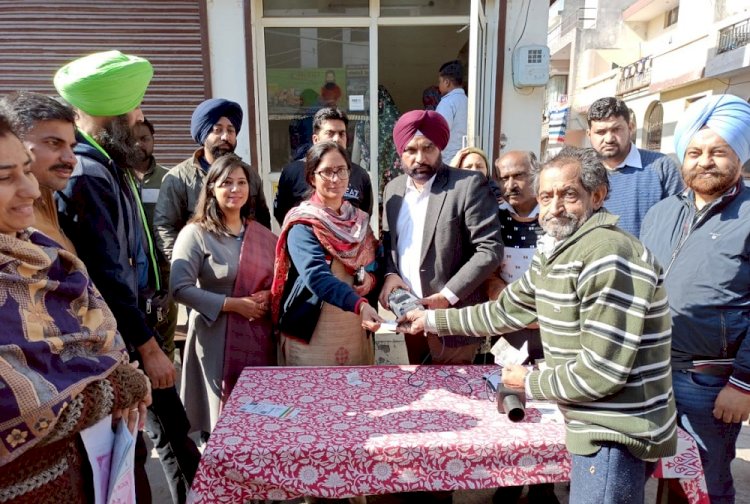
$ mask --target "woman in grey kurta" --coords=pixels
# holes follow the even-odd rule
[[[236,378],[227,381],[227,356],[225,352],[229,323],[229,334],[239,335],[246,340],[254,337],[240,326],[238,331],[231,331],[244,323],[268,340],[268,348],[253,349],[241,355],[240,369],[245,365],[274,364],[262,356],[273,353],[269,315],[270,281],[272,276],[275,236],[264,227],[249,219],[248,168],[237,156],[227,155],[216,160],[211,167],[193,219],[180,232],[173,251],[170,284],[175,300],[191,308],[183,362],[180,392],[192,429],[210,433],[219,417],[221,406]],[[237,292],[249,275],[254,287],[263,286],[262,290]],[[255,338],[255,342],[264,347],[262,339]],[[232,352],[234,360],[239,352]]]

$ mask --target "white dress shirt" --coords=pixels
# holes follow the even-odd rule
[[[416,296],[423,297],[420,273],[420,264],[425,221],[430,192],[435,176],[429,179],[422,187],[421,192],[416,186],[411,178],[407,176],[404,197],[398,216],[396,225],[397,239],[397,250],[399,261],[399,269],[402,279],[408,284]]]
[[[641,168],[643,167],[641,158],[640,153],[635,145],[631,143],[630,151],[626,157],[615,169],[624,168],[622,167],[628,166],[637,168]]]
[[[436,176],[434,174],[422,187],[421,192],[415,185],[411,177],[407,177],[404,197],[396,222],[398,265],[401,277],[409,286],[414,294],[420,298],[424,297],[421,283],[420,268],[425,223],[430,193]],[[460,300],[451,290],[444,286],[440,292],[452,305]]]

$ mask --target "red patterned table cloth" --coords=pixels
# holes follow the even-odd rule
[[[194,503],[234,503],[257,499],[285,500],[305,495],[332,498],[422,490],[478,489],[514,485],[567,481],[570,468],[569,455],[564,446],[564,426],[551,405],[528,409],[524,422],[513,423],[497,412],[494,395],[489,393],[482,375],[498,370],[493,366],[375,366],[367,367],[305,367],[245,368],[206,446],[189,500]],[[692,503],[709,502],[700,461],[693,439],[680,430],[679,454],[660,462],[657,476],[679,478]],[[248,401],[290,406],[298,410],[295,417],[281,419],[240,411]]]

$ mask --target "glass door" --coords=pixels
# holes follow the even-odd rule
[[[253,0],[251,13],[256,97],[257,143],[262,177],[269,185],[267,195],[273,199],[282,167],[304,154],[311,141],[313,114],[324,105],[336,105],[349,115],[348,148],[353,161],[369,171],[377,202],[385,182],[398,173],[400,165],[394,148],[388,149],[393,124],[402,112],[431,106],[425,100],[437,83],[437,72],[443,62],[456,59],[464,63],[469,104],[467,144],[490,150],[494,95],[489,83],[494,66],[487,53],[488,35],[486,11],[496,12],[497,0],[444,0],[433,2],[404,2],[400,0],[346,0],[335,2],[312,2],[308,0]],[[372,218],[377,229],[378,211],[376,204]]]
[[[369,101],[368,97],[369,77],[369,28],[345,27],[266,27],[263,31],[265,70],[265,113],[268,123],[268,137],[264,145],[267,150],[264,157],[269,160],[271,174],[280,172],[285,165],[304,156],[311,143],[313,131],[313,117],[316,111],[324,107],[336,106],[348,115],[348,148],[358,153],[370,143],[364,135],[363,123],[369,120]]]

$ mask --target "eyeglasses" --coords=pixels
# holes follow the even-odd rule
[[[337,176],[339,180],[348,180],[350,176],[350,168],[341,168],[337,170],[330,169],[326,169],[319,171],[313,172],[316,174],[321,176],[324,180],[329,181],[333,181],[335,176]]]

